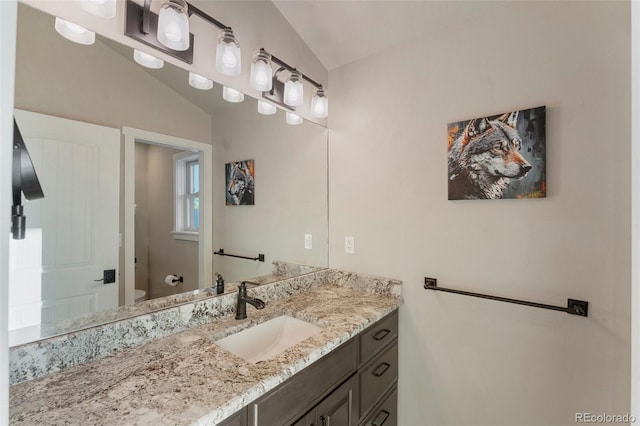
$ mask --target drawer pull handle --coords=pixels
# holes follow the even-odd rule
[[[375,333],[373,337],[374,340],[379,341],[385,338],[391,331],[388,329],[382,329]]]
[[[372,373],[374,376],[379,377],[386,373],[386,372],[389,368],[391,366],[389,363],[383,362],[383,363],[377,366]]]
[[[389,418],[390,414],[387,410],[381,410],[383,411],[379,412],[375,419],[371,422],[372,426],[382,426],[386,421]],[[383,417],[379,423],[378,419],[382,417],[380,416],[384,416],[384,419]]]

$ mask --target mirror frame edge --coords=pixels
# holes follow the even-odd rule
[[[124,208],[123,241],[124,271],[123,280],[125,300],[124,305],[133,305],[135,301],[135,285],[129,285],[135,282],[135,216],[135,142],[139,140],[160,145],[170,145],[176,147],[198,151],[200,160],[203,165],[203,172],[200,177],[200,200],[202,207],[198,251],[198,289],[204,289],[212,282],[213,272],[213,230],[212,201],[213,183],[212,174],[213,146],[209,144],[125,126],[122,126],[122,134],[124,138]]]

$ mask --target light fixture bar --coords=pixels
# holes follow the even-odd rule
[[[183,51],[179,51],[167,48],[159,42],[156,36],[157,32],[158,19],[158,15],[149,11],[148,19],[145,20],[144,16],[147,12],[150,5],[150,0],[145,0],[145,6],[141,6],[132,0],[127,0],[126,4],[125,23],[125,35],[184,62],[189,64],[193,64],[193,55],[194,35],[190,33],[189,49]]]
[[[292,71],[296,70],[296,69],[280,59],[272,55],[271,54],[271,58],[272,62],[277,63],[277,64],[291,72]],[[321,88],[323,86],[322,85],[318,83],[303,73],[298,70],[302,78],[306,80],[317,88]],[[265,49],[260,49],[263,50]]]
[[[189,16],[194,14],[212,24],[220,29],[231,29],[219,21],[215,19],[198,8],[187,2],[188,12]]]
[[[283,101],[284,97],[284,91],[285,83],[280,81],[274,76],[273,81],[272,89],[269,91],[262,91],[262,97],[290,111],[296,111],[296,108],[285,104]],[[276,76],[283,69],[281,68],[275,72]]]

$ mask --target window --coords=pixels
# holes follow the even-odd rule
[[[175,199],[174,215],[175,221],[175,225],[173,234],[175,239],[181,239],[197,241],[200,224],[200,213],[199,198],[200,176],[199,157],[198,153],[190,152],[185,152],[173,155],[174,163],[174,169],[175,185],[174,189]]]

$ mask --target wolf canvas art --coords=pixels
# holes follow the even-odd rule
[[[480,199],[530,198],[546,198],[546,152],[545,121],[546,107],[541,107],[511,112],[448,124],[448,188],[449,200]]]
[[[255,169],[254,160],[243,161],[227,163],[225,166],[226,178],[226,205],[254,205],[255,187]]]

